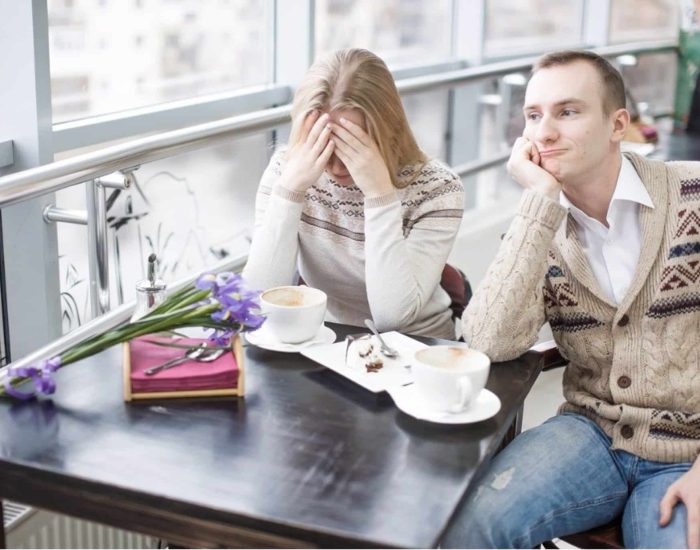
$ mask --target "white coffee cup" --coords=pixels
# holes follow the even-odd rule
[[[265,324],[271,335],[282,343],[301,343],[314,337],[319,330],[324,320],[326,310],[327,296],[324,292],[318,289],[305,286],[283,286],[266,290],[261,295],[260,300],[262,313],[267,317]]]
[[[412,363],[412,371],[417,389],[428,407],[437,411],[453,413],[463,412],[469,407],[484,388],[488,377],[490,366],[490,359],[482,352],[455,344],[432,346],[416,351]]]

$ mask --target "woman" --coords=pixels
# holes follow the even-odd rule
[[[299,274],[307,284],[327,292],[329,320],[361,327],[364,319],[372,317],[380,331],[397,330],[407,333],[454,339],[455,333],[448,294],[439,286],[441,274],[456,235],[463,212],[463,189],[460,179],[440,162],[428,159],[415,142],[392,76],[382,60],[365,49],[349,49],[335,52],[312,66],[295,94],[292,111],[292,129],[289,147],[274,154],[262,178],[256,200],[256,227],[248,261],[243,274],[250,284],[262,289],[297,283]]]

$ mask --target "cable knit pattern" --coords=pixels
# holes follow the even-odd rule
[[[323,289],[329,296],[328,307],[329,319],[361,327],[365,318],[372,317],[380,330],[398,330],[414,334],[453,339],[455,335],[448,294],[439,286],[442,271],[455,239],[463,213],[464,193],[460,178],[438,161],[403,167],[398,178],[405,186],[386,195],[366,200],[356,185],[342,186],[324,175],[304,194],[292,192],[274,184],[281,174],[286,152],[278,151],[273,157],[261,181],[256,201],[256,223],[255,234],[244,276],[260,289],[295,283],[297,270],[308,285]]]
[[[525,352],[535,340],[542,323],[548,320],[561,353],[569,362],[564,374],[564,403],[560,410],[580,413],[596,421],[613,440],[613,448],[622,449],[646,459],[667,462],[694,461],[700,450],[700,163],[650,161],[630,153],[629,157],[649,193],[655,208],[639,207],[642,248],[633,280],[623,301],[616,306],[605,296],[596,281],[576,233],[576,223],[561,205],[531,191],[525,191],[517,214],[488,273],[465,312],[463,322],[466,341],[495,360],[511,359]]]

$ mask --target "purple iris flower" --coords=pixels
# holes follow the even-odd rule
[[[160,329],[164,321],[170,321],[170,329],[188,325],[192,321],[186,314],[195,309],[208,306],[206,311],[212,311],[211,318],[215,323],[205,323],[216,326],[208,338],[218,345],[229,346],[232,338],[239,332],[256,330],[264,323],[265,317],[260,312],[258,301],[260,292],[247,289],[241,275],[227,272],[216,274],[208,273],[200,276],[194,286],[201,291],[208,291],[196,295],[206,294],[206,297],[197,303],[179,307],[167,314],[158,315],[156,323]],[[42,361],[35,366],[10,367],[4,382],[4,393],[16,398],[26,400],[41,394],[49,395],[55,393],[56,385],[53,375],[62,365],[61,356]],[[12,386],[12,381],[19,379],[29,378],[33,387],[30,391],[21,391]],[[137,326],[142,330],[148,327],[148,318],[143,318]],[[122,341],[133,337],[134,332],[127,330]],[[191,296],[191,287],[185,290],[185,296]],[[115,342],[110,340],[107,346]]]
[[[219,329],[215,329],[208,337],[209,340],[216,345],[224,347],[230,345],[231,339],[235,331],[227,329],[225,330]]]
[[[234,331],[243,330],[255,330],[260,327],[266,318],[259,314],[259,307],[258,300],[260,292],[246,289],[243,279],[240,275],[229,272],[224,272],[214,276],[210,274],[200,277],[197,284],[199,288],[211,289],[211,296],[201,304],[218,305],[218,309],[210,315],[213,320],[228,327],[215,330],[210,339],[220,342],[224,341],[228,342]]]
[[[212,273],[207,273],[200,276],[195,283],[195,287],[200,290],[207,290],[212,289],[215,293],[218,289],[216,282],[216,275]]]
[[[5,383],[5,390],[7,394],[19,399],[26,400],[35,396],[35,392],[22,392],[12,387],[11,382],[11,377],[27,378],[31,379],[37,393],[41,393],[47,395],[53,394],[56,388],[56,384],[53,378],[53,373],[60,368],[62,363],[59,355],[50,359],[41,361],[38,367],[31,366],[25,367],[10,367],[8,370],[8,377]]]

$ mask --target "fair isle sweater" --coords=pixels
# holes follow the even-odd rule
[[[296,283],[298,273],[308,285],[323,290],[328,296],[328,320],[362,327],[364,319],[372,317],[380,331],[399,330],[405,333],[452,339],[456,337],[448,295],[439,285],[442,271],[457,234],[464,207],[463,187],[460,179],[442,163],[432,160],[425,164],[403,167],[398,179],[411,183],[382,197],[367,199],[356,185],[341,186],[324,175],[304,193],[294,192],[274,184],[281,174],[284,151],[275,153],[261,180],[257,194],[255,230],[248,261],[243,273],[249,284],[261,289]]]
[[[560,352],[569,362],[564,374],[564,402],[559,412],[576,412],[594,420],[612,439],[612,449],[621,449],[643,458],[663,462],[691,462],[700,452],[700,163],[651,161],[630,153],[629,157],[656,207],[639,206],[642,249],[633,279],[623,301],[616,307],[600,289],[577,236],[576,222],[562,205],[540,194],[526,189],[516,215],[487,274],[463,316],[465,340],[497,361],[512,359],[525,352],[535,342],[539,328],[548,320]]]

